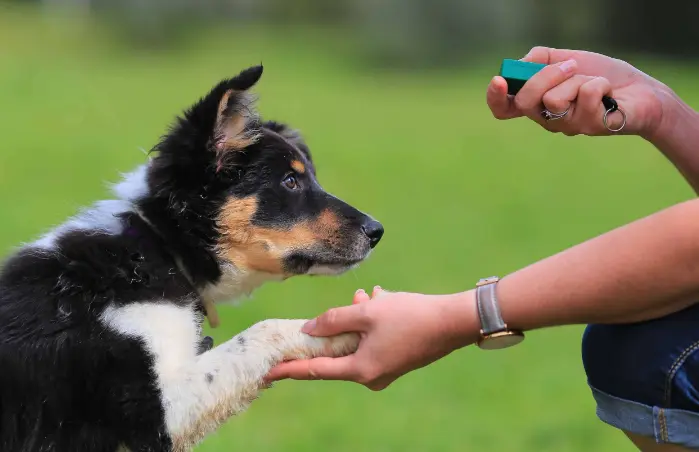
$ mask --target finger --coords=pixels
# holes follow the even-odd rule
[[[315,336],[331,336],[348,332],[360,332],[365,329],[367,322],[362,304],[353,304],[353,305],[334,308],[327,311],[320,316],[307,322],[302,329],[304,333]]]
[[[378,286],[374,286],[371,297],[372,299],[377,297],[383,295],[385,291],[379,286],[377,285]]]
[[[604,129],[603,122],[603,117],[605,110],[601,99],[605,95],[610,95],[612,90],[610,82],[605,77],[594,77],[580,87],[577,102],[577,115],[586,123],[588,130],[583,130],[582,133],[592,133]],[[611,122],[610,127],[617,127],[617,124]]]
[[[600,83],[594,80],[598,77],[577,75],[545,94],[543,98],[544,107],[550,112],[557,113],[568,111],[565,116],[555,121],[547,121],[542,118],[539,122],[545,129],[554,132],[561,132],[570,136],[581,134],[596,135],[601,131],[602,123],[599,119],[604,115],[603,105],[601,99],[605,92],[596,92],[596,88],[604,90],[604,86],[600,87]],[[611,86],[605,78],[602,85],[606,85],[606,90],[610,92]],[[593,100],[590,104],[590,96]]]
[[[306,360],[296,360],[282,363],[272,368],[268,374],[264,377],[264,382],[269,383],[285,379],[302,380],[336,380],[355,381],[357,377],[356,368],[353,355],[339,358],[331,358],[323,357]]]
[[[586,83],[595,78],[593,77],[580,75],[576,75],[548,91],[544,94],[542,100],[545,108],[553,113],[561,113],[568,109],[571,105],[578,97],[578,93],[581,87]]]
[[[550,132],[562,132],[568,135],[574,135],[579,133],[580,124],[575,115],[577,108],[577,99],[579,88],[594,77],[588,76],[576,75],[545,93],[542,99],[543,106],[549,112],[561,114],[565,113],[564,117],[549,121],[540,116],[536,117],[537,122]]]
[[[540,113],[540,109],[542,102],[542,98],[545,93],[573,76],[575,72],[577,64],[574,60],[566,60],[565,62],[547,66],[538,72],[527,81],[516,96],[514,102],[518,109],[528,116],[533,119]]]
[[[578,51],[566,49],[561,49],[539,46],[535,46],[520,60],[522,61],[533,62],[547,65],[559,63],[567,60],[574,59],[579,53]]]
[[[362,289],[358,289],[355,293],[352,304],[358,304],[364,302],[371,300],[370,299],[369,295]]]
[[[522,115],[515,106],[513,97],[507,94],[507,83],[503,77],[499,76],[495,76],[488,85],[486,99],[488,105],[493,115],[497,119],[510,119],[522,116]]]

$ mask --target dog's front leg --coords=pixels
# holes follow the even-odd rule
[[[167,428],[173,441],[173,450],[177,452],[189,451],[208,434],[215,430],[230,417],[245,410],[265,386],[263,378],[273,366],[285,360],[325,356],[333,357],[346,355],[355,351],[360,337],[355,334],[345,334],[329,338],[315,338],[300,332],[305,320],[266,320],[255,325],[226,342],[198,356],[193,366],[175,375],[171,381],[161,381]]]

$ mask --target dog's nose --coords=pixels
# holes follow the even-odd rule
[[[378,244],[382,237],[384,233],[384,229],[381,223],[372,219],[371,219],[362,225],[362,230],[369,239],[371,248],[373,248]]]

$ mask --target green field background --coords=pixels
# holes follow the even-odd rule
[[[343,56],[343,36],[324,30],[293,31],[264,29],[202,30],[191,35],[185,47],[157,53],[124,48],[110,39],[109,31],[87,21],[68,23],[4,8],[0,15],[0,254],[5,255],[22,242],[30,241],[89,202],[110,196],[107,184],[140,163],[174,116],[223,78],[262,61],[266,70],[258,88],[260,112],[266,117],[287,121],[304,132],[318,165],[318,177],[326,189],[377,217],[387,232],[372,257],[358,270],[336,278],[300,278],[264,287],[242,305],[221,307],[222,327],[212,332],[218,344],[262,318],[310,318],[330,307],[350,303],[354,290],[379,284],[393,290],[445,293],[471,288],[479,277],[505,274],[593,236],[693,196],[673,167],[650,145],[634,137],[593,138],[553,135],[527,120],[501,122],[492,118],[485,102],[485,87],[505,55],[496,55],[467,70],[402,73],[371,70]],[[427,368],[409,374],[381,393],[343,382],[281,382],[201,445],[197,452],[229,451],[493,451],[634,451],[620,434],[598,421],[582,368],[580,351],[581,325],[533,332],[521,347],[492,354],[466,348]],[[693,105],[699,104],[696,68],[637,61],[633,62],[665,81]]]

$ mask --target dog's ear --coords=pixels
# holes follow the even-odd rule
[[[280,135],[297,147],[305,156],[309,163],[313,162],[310,150],[307,144],[299,131],[291,128],[286,124],[276,121],[268,120],[263,123],[264,127],[273,131]]]
[[[246,69],[233,78],[222,80],[204,97],[191,107],[185,114],[186,123],[191,127],[195,128],[198,136],[204,141],[207,148],[215,152],[219,166],[230,152],[242,150],[255,143],[260,136],[261,128],[259,117],[254,104],[256,99],[249,90],[262,78],[263,66],[255,66]]]
[[[255,67],[247,71],[255,71],[251,74],[244,73],[227,83],[227,88],[219,100],[218,104],[213,136],[213,143],[217,153],[223,153],[231,151],[241,150],[251,145],[260,135],[259,118],[254,105],[255,98],[248,91],[260,77],[262,72],[260,67],[257,71]]]

